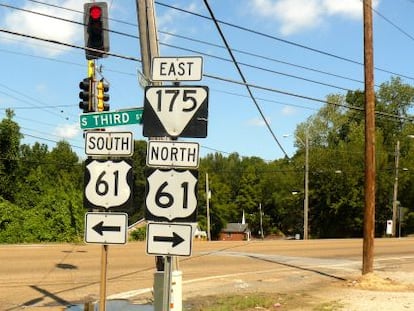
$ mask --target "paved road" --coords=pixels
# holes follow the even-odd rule
[[[240,242],[194,242],[192,256],[180,259],[179,265],[183,273],[184,286],[183,297],[202,292],[222,291],[225,287],[242,289],[247,286],[257,286],[265,290],[273,290],[276,283],[282,289],[296,284],[299,279],[309,285],[324,280],[346,279],[351,274],[360,273],[362,248],[362,240],[311,240],[307,241],[283,240]],[[0,245],[0,310],[17,310],[29,307],[49,307],[53,310],[58,310],[71,303],[96,300],[99,296],[101,245],[69,244],[49,244],[47,245]],[[137,295],[140,289],[152,287],[154,268],[154,257],[145,254],[145,242],[134,242],[126,245],[109,247],[108,279],[107,290],[109,296],[127,292]],[[414,267],[414,237],[400,239],[377,239],[375,245],[375,269],[381,271],[412,272]],[[309,277],[303,277],[305,271]]]

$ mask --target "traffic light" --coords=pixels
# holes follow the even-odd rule
[[[97,110],[100,112],[105,111],[109,111],[109,103],[107,103],[109,100],[109,94],[105,93],[109,91],[109,85],[103,82],[105,81],[101,80],[97,82]]]
[[[93,82],[92,78],[85,78],[79,83],[79,87],[81,90],[79,94],[79,97],[82,101],[79,102],[79,108],[83,110],[84,113],[92,112],[93,110],[92,95],[93,86]]]
[[[104,57],[108,56],[104,53],[109,51],[108,19],[108,8],[106,2],[96,2],[92,3],[84,3],[84,33],[85,45],[86,47],[102,51],[102,52],[95,51],[85,50],[86,55],[86,59],[90,60]]]

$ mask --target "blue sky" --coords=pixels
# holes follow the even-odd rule
[[[363,63],[363,51],[362,0],[210,0],[209,4],[217,18],[240,28],[221,24],[223,32],[235,55],[248,82],[260,86],[317,99],[325,99],[326,95],[334,93],[345,94],[347,90],[363,89],[363,67],[345,59]],[[66,139],[81,157],[85,157],[82,133],[79,126],[78,84],[87,75],[87,63],[82,50],[42,42],[0,32],[0,118],[5,117],[5,107],[14,109],[24,137],[23,143],[32,144],[37,141],[53,147],[56,141]],[[237,152],[242,156],[257,156],[267,160],[278,159],[284,155],[263,122],[257,109],[243,86],[205,77],[199,84],[210,87],[208,135],[206,139],[185,139],[201,143],[201,156],[216,150],[228,153]],[[230,59],[221,39],[214,24],[211,20],[170,8],[165,5],[208,16],[208,12],[202,0],[158,0],[156,6],[161,56],[184,56],[204,54],[204,74],[237,81],[242,81],[233,63],[222,59]],[[412,84],[414,75],[414,32],[413,24],[414,0],[379,0],[374,2],[374,53],[375,67],[404,76],[403,81]],[[41,16],[20,9],[42,13],[82,23],[83,0],[1,0],[0,5],[0,29],[8,30],[77,45],[83,45],[83,27],[77,24]],[[274,133],[290,157],[295,151],[293,136],[284,139],[283,135],[294,133],[296,126],[321,108],[321,103],[276,92],[253,89],[253,93]],[[137,72],[141,70],[141,62],[110,57],[97,61],[110,85],[111,110],[143,106],[144,94],[138,82]],[[135,0],[109,0],[110,28],[125,35],[110,33],[111,53],[140,58]],[[391,74],[376,69],[374,82],[378,85],[390,80]],[[133,131],[135,139],[147,139],[142,136],[142,126],[130,126],[115,129]],[[255,33],[243,30],[239,27],[252,29]]]

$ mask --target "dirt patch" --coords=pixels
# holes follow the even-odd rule
[[[412,290],[413,286],[409,284],[402,283],[391,279],[392,278],[384,278],[374,273],[368,273],[355,280],[347,282],[347,286],[356,288],[360,289],[376,291],[405,291]]]

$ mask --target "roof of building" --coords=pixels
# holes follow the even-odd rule
[[[242,233],[249,232],[250,230],[248,226],[248,224],[234,223],[227,223],[226,227],[222,229],[222,232],[229,233]]]

